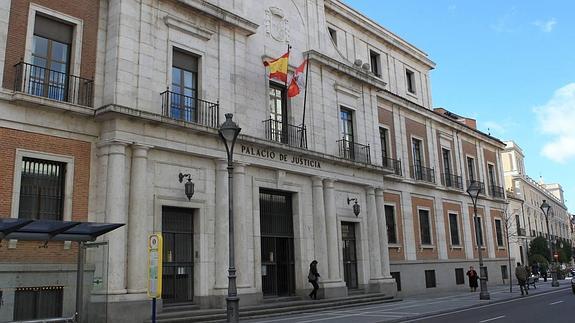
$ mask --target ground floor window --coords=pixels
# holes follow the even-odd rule
[[[465,283],[464,274],[464,269],[462,268],[456,268],[455,270],[456,284],[459,285],[463,284]]]
[[[432,288],[436,287],[436,281],[435,270],[425,270],[425,276],[426,288]]]
[[[509,275],[508,277],[508,269],[507,265],[502,265],[501,268],[502,279],[508,279]]]
[[[401,276],[400,272],[390,272],[391,276],[395,279],[397,288],[397,291],[401,291]]]
[[[47,287],[33,287],[17,288],[15,293],[14,308],[14,321],[23,320],[40,319],[60,317],[62,316],[63,293],[63,286],[49,286]]]

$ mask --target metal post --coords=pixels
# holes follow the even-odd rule
[[[233,152],[228,152],[228,183],[229,205],[229,266],[228,273],[229,271],[228,295],[226,299],[227,301],[227,322],[239,322],[239,299],[237,295],[236,280],[235,255],[234,230],[233,203],[233,165],[232,156]]]
[[[552,281],[551,286],[554,287],[559,287],[559,283],[557,279],[557,270],[555,261],[554,257],[553,246],[551,241],[551,237],[549,229],[548,212],[549,214],[548,210],[545,214],[547,231],[547,236],[548,244],[551,256],[551,260],[550,265]]]
[[[479,276],[480,282],[480,300],[489,300],[490,296],[487,290],[487,276],[486,278],[487,270],[483,266],[482,248],[483,242],[481,245],[479,244],[480,240],[480,234],[478,229],[479,225],[479,219],[477,216],[477,211],[476,200],[473,200],[474,212],[475,225],[476,239],[478,250],[480,277]]]
[[[83,290],[84,274],[85,252],[84,242],[78,242],[78,251],[77,268],[76,291],[76,300],[75,319],[79,323],[83,307]]]
[[[157,301],[155,297],[153,298],[152,299],[152,323],[156,323],[156,303]]]

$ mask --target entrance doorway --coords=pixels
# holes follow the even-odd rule
[[[193,300],[193,219],[192,210],[187,208],[170,207],[164,206],[162,210],[163,257],[163,266],[162,299],[165,304],[176,303],[191,303]]]
[[[292,202],[291,193],[288,193],[262,189],[260,192],[260,218],[261,240],[262,282],[262,291],[264,296],[289,296],[294,294],[295,290],[295,281],[294,274],[295,270],[293,232]]]
[[[357,266],[356,241],[355,228],[355,223],[351,222],[341,222],[342,238],[343,259],[344,271],[344,279],[348,288],[351,289],[358,289]]]

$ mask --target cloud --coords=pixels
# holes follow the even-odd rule
[[[495,120],[490,120],[483,122],[479,121],[479,125],[482,131],[496,137],[500,138],[506,136],[509,131],[510,130],[517,127],[519,123],[510,118],[503,120],[493,121]]]
[[[552,31],[557,23],[556,19],[554,18],[550,18],[549,20],[545,21],[538,20],[534,22],[533,21],[533,25],[539,28],[542,32],[546,32],[548,33]]]
[[[550,159],[559,163],[565,163],[571,159],[575,159],[575,83],[570,83],[555,91],[552,97],[546,104],[534,108],[533,110],[537,117],[539,126],[542,133],[551,137],[541,150],[541,154]]]
[[[496,32],[501,33],[510,33],[516,31],[515,25],[514,21],[513,21],[516,15],[517,11],[516,7],[512,7],[508,12],[497,18],[497,21],[493,24],[490,25],[490,28]]]

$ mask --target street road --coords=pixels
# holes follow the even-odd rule
[[[533,295],[509,300],[498,303],[484,305],[476,308],[466,309],[449,313],[428,316],[424,318],[401,321],[404,322],[440,323],[447,322],[470,323],[485,323],[489,322],[500,323],[515,323],[545,322],[562,323],[575,322],[575,296],[570,289],[563,289],[543,294]]]

